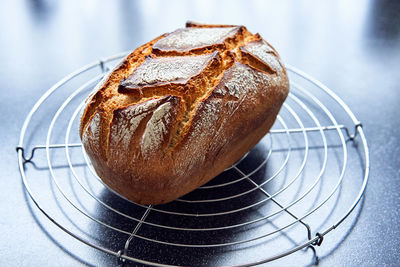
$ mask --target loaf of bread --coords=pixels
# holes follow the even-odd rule
[[[289,91],[289,85],[286,71],[275,49],[258,34],[252,34],[244,26],[222,25],[205,25],[193,23],[187,23],[186,27],[160,36],[138,48],[131,53],[98,84],[93,93],[88,99],[81,118],[80,135],[84,148],[100,178],[111,188],[134,202],[144,204],[159,204],[172,201],[206,183],[236,161],[252,148],[270,130]]]

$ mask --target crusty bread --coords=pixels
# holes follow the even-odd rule
[[[286,71],[276,51],[257,34],[252,34],[244,26],[220,25],[204,25],[193,23],[187,23],[186,27],[161,36],[138,48],[126,57],[97,87],[94,94],[89,97],[81,118],[80,136],[84,147],[98,175],[108,186],[132,201],[143,204],[159,204],[171,201],[191,191],[207,182],[231,165],[254,146],[271,128],[288,93],[289,85]]]

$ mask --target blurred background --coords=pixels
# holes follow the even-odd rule
[[[111,265],[111,261],[105,261],[100,252],[87,255],[74,239],[52,228],[33,215],[23,191],[18,171],[15,149],[22,124],[28,112],[43,93],[65,75],[86,64],[117,53],[133,49],[159,35],[183,26],[187,20],[210,23],[245,25],[250,31],[259,33],[276,48],[285,62],[298,68],[315,77],[329,87],[345,101],[363,124],[370,147],[372,167],[370,179],[362,209],[343,228],[342,239],[331,243],[320,261],[321,266],[374,266],[384,264],[399,265],[400,231],[400,123],[398,109],[400,97],[400,1],[344,1],[212,1],[208,0],[196,1],[162,1],[150,0],[98,1],[6,0],[0,2],[0,112],[1,116],[0,133],[1,207],[0,230],[0,266],[38,266],[53,265],[75,266],[79,264],[102,265]],[[283,263],[290,265],[298,264],[289,256]],[[313,264],[311,257],[300,264]]]

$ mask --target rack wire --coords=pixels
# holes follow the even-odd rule
[[[176,259],[155,258],[154,253],[142,252],[139,248],[143,242],[149,249],[166,251],[175,250],[195,254],[204,260],[207,249],[223,248],[229,252],[261,250],[265,243],[277,249],[268,254],[264,254],[260,257],[251,257],[251,263],[234,257],[237,262],[228,264],[238,266],[250,266],[272,261],[308,247],[320,246],[325,236],[340,225],[355,208],[362,198],[367,184],[369,172],[369,152],[362,125],[342,99],[320,82],[292,66],[287,66],[291,83],[291,91],[272,129],[257,146],[212,181],[189,194],[169,204],[153,206],[135,204],[107,187],[96,174],[80,142],[77,132],[79,118],[86,97],[95,84],[109,72],[109,66],[127,54],[121,53],[83,67],[65,77],[44,93],[28,114],[21,130],[17,151],[19,168],[26,191],[37,208],[53,223],[62,230],[84,244],[117,257],[121,261],[127,261],[156,266],[173,266],[194,264],[183,257]],[[49,194],[44,197],[43,188],[37,190],[37,176],[44,176],[42,170],[50,175]],[[346,176],[346,171],[349,160],[353,164],[358,161],[356,171]],[[90,228],[108,232],[107,240],[87,229],[89,224]],[[289,245],[282,247],[280,239],[290,240]],[[38,162],[45,162],[45,168],[36,167]],[[56,207],[48,205],[49,201],[57,203]],[[78,225],[78,221],[86,221],[84,226]],[[109,241],[113,236],[117,242]],[[341,201],[347,205],[338,205]]]

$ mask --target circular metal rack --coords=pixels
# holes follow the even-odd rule
[[[244,266],[256,265],[280,258],[305,248],[320,245],[324,237],[342,223],[356,207],[363,195],[367,184],[369,171],[369,152],[362,126],[350,109],[341,99],[323,84],[296,68],[287,65],[291,83],[291,91],[271,131],[248,153],[223,173],[195,191],[168,204],[153,206],[140,205],[129,201],[104,185],[94,171],[81,145],[78,134],[79,114],[89,93],[97,82],[109,72],[108,65],[112,65],[127,54],[122,53],[85,66],[62,79],[46,92],[31,109],[23,125],[17,149],[20,173],[27,193],[39,210],[55,225],[84,244],[115,256],[120,260],[158,266],[195,265],[205,265],[209,263],[207,256],[216,251],[230,254],[229,258],[214,259],[213,264]],[[250,254],[247,261],[237,255]],[[36,177],[51,177],[46,182]],[[346,172],[349,164],[353,165],[350,173]],[[274,249],[265,250],[264,245]],[[42,162],[45,167],[38,167]]]

